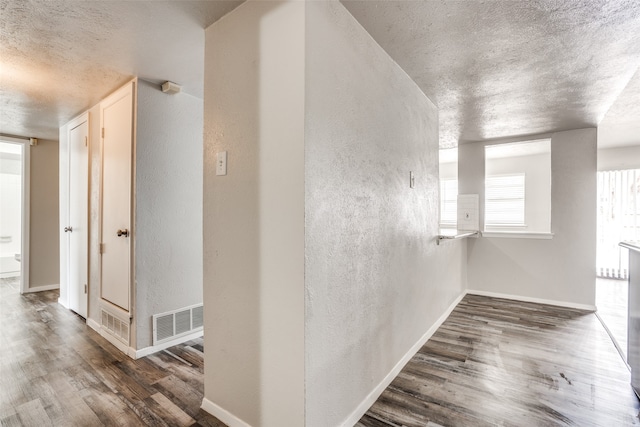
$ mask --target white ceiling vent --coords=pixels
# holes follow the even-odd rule
[[[164,313],[153,315],[153,345],[157,345],[203,329],[203,304],[192,306]]]

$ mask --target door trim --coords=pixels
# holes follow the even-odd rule
[[[86,318],[89,319],[90,299],[90,260],[90,256],[91,216],[90,208],[91,186],[91,119],[90,114],[88,111],[76,117],[67,123],[66,127],[67,153],[66,151],[67,169],[69,170],[66,175],[67,179],[66,186],[67,197],[66,216],[67,221],[69,221],[70,199],[71,193],[70,189],[71,177],[70,173],[71,165],[71,132],[85,122],[87,126],[87,153],[86,163],[87,181],[86,204],[85,208],[87,221],[84,225],[86,232],[86,249],[87,257],[85,261],[87,268],[86,276],[84,279],[87,288],[85,296],[86,300]],[[70,308],[70,277],[69,270],[71,261],[68,255],[71,246],[67,244],[65,248],[67,252],[66,261],[67,274],[66,293],[66,302],[65,307]]]
[[[30,218],[30,139],[25,137],[12,137],[0,135],[0,141],[21,145],[21,209],[21,233],[20,288],[20,294],[30,292],[29,285],[29,252]]]

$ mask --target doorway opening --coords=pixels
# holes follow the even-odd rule
[[[17,288],[22,294],[28,286],[28,277],[29,211],[28,207],[29,195],[29,159],[28,140],[24,140],[1,136],[0,141],[0,201],[0,263],[0,282],[3,287]]]
[[[627,361],[627,322],[629,263],[628,249],[618,246],[621,241],[640,242],[640,169],[599,171],[597,176],[598,188],[597,236],[596,297],[597,313],[623,358]]]

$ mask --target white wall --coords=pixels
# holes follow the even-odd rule
[[[135,273],[137,336],[136,348],[141,349],[152,345],[152,315],[202,303],[202,127],[203,101],[188,94],[167,95],[161,91],[159,86],[139,79],[137,98],[135,219],[135,248],[136,266]]]
[[[552,240],[501,238],[490,238],[468,239],[468,290],[512,295],[520,297],[541,299],[576,305],[595,306],[596,207],[596,129],[589,128],[552,134],[551,145],[552,179],[552,207],[551,230],[554,235]],[[461,190],[480,194],[481,205],[484,197],[482,185],[484,173],[484,143],[474,143],[459,146],[459,175]]]
[[[525,195],[526,199],[525,210],[525,219],[526,227],[518,228],[518,231],[537,232],[549,232],[551,209],[550,189],[551,185],[550,154],[539,154],[535,155],[519,156],[504,158],[487,159],[485,166],[486,176],[515,174],[520,173],[525,173]]]
[[[305,2],[246,2],[207,29],[205,42],[204,165],[204,290],[206,347],[205,356],[205,399],[202,406],[233,426],[226,416],[257,426],[303,426],[304,422],[304,68],[304,20]],[[216,153],[220,151],[228,151],[228,175],[215,176]]]
[[[100,105],[98,104],[89,110],[89,154],[90,158],[89,163],[89,214],[88,218],[89,224],[89,244],[88,248],[89,260],[89,267],[88,271],[89,279],[89,284],[88,319],[92,319],[99,324],[101,323],[100,314],[101,256],[99,252],[100,238],[100,203],[101,157]]]
[[[39,139],[37,146],[26,147],[30,150],[30,249],[29,288],[35,288],[43,286],[58,286],[60,281],[59,212],[59,141]]]
[[[438,110],[406,74],[374,41],[339,2],[308,2],[307,7],[305,150],[305,256],[305,346],[306,426],[336,426],[345,421],[464,290],[464,242],[449,242],[437,247],[439,197],[438,160]],[[415,172],[416,184],[414,189],[409,188],[409,171]]]
[[[598,149],[597,153],[598,159],[597,158],[598,171],[624,170],[629,169],[640,169],[640,145],[636,146],[622,147],[616,148]]]

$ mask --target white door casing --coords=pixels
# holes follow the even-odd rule
[[[88,115],[86,114],[69,124],[68,137],[68,163],[69,167],[68,178],[68,223],[65,228],[67,241],[68,256],[67,260],[69,308],[85,318],[87,317],[88,294],[88,189],[89,182],[88,169],[88,153],[89,147],[88,134],[89,128]]]
[[[102,139],[102,192],[101,229],[101,298],[117,306],[130,313],[131,297],[131,232],[132,151],[133,147],[133,97],[134,83],[131,82],[108,97],[100,103]]]

